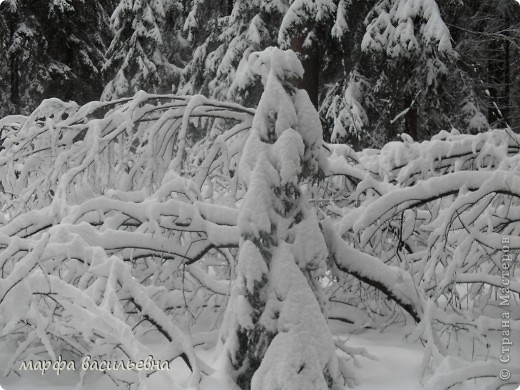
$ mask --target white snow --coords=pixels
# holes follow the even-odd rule
[[[39,357],[55,358],[61,353],[139,359],[149,353],[176,363],[169,372],[150,374],[130,372],[113,373],[113,380],[139,382],[142,389],[181,388],[200,389],[234,388],[230,355],[238,346],[237,329],[251,331],[260,326],[271,332],[264,359],[253,377],[253,389],[327,389],[329,379],[337,389],[357,379],[360,389],[438,389],[465,382],[460,388],[495,384],[501,320],[500,300],[511,297],[510,337],[517,337],[520,326],[517,298],[520,288],[515,256],[505,267],[502,252],[516,253],[520,249],[518,136],[499,129],[474,136],[444,131],[422,144],[405,135],[380,149],[354,153],[350,147],[324,144],[320,120],[306,93],[293,88],[290,81],[304,71],[294,52],[273,48],[251,54],[239,77],[262,77],[266,89],[257,111],[204,98],[138,93],[134,98],[82,106],[48,99],[29,117],[11,117],[1,122],[12,127],[0,155],[2,186],[17,196],[2,195],[0,238],[0,366],[10,372],[23,360]],[[398,40],[389,50],[414,50],[421,39],[429,39],[441,50],[449,51],[434,0],[382,2],[371,27]],[[109,380],[94,373],[35,374],[0,378],[8,389],[72,387],[81,379],[87,388],[110,388]],[[352,79],[340,109],[353,116],[337,123],[337,134],[365,120],[358,101],[363,98],[363,80]],[[298,7],[315,7],[317,20],[342,15],[329,1],[312,2],[294,1],[291,17],[298,16]],[[339,328],[345,347],[332,334],[339,321],[326,320],[329,296],[338,299],[329,316],[352,323],[347,333]],[[160,2],[147,5],[145,18],[163,14]],[[200,130],[212,126],[198,142],[187,137],[193,126]],[[260,20],[249,29],[252,39],[261,39]],[[217,363],[208,363],[208,350],[216,344]],[[72,114],[64,121],[49,116],[58,112]],[[473,380],[478,375],[490,376],[489,380]],[[188,358],[191,370],[178,357]],[[414,23],[422,19],[419,34]],[[389,325],[390,333],[377,333]],[[381,360],[364,362],[373,355]],[[91,119],[104,110],[103,118]],[[150,343],[151,334],[161,339]],[[265,304],[255,308],[255,299]]]
[[[419,45],[419,41],[424,44],[435,44],[438,51],[453,54],[453,49],[451,45],[449,30],[442,20],[437,4],[434,0],[385,0],[376,6],[373,15],[369,16],[367,29],[362,42],[362,50],[367,51],[372,50],[385,52],[389,57],[408,56],[417,52],[425,45]],[[420,23],[416,27],[414,23]]]

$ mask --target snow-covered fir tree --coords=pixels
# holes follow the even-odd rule
[[[257,104],[261,94],[261,85],[242,71],[247,68],[247,58],[251,52],[270,46],[290,48],[297,53],[306,71],[302,80],[297,81],[297,87],[307,90],[322,119],[326,140],[333,134],[346,139],[356,147],[369,144],[378,145],[403,131],[421,139],[440,128],[456,127],[465,132],[485,131],[493,121],[517,127],[516,92],[518,65],[515,60],[519,45],[517,13],[520,5],[512,0],[503,0],[496,8],[481,6],[477,3],[447,0],[411,2],[403,0],[388,1],[332,0],[315,2],[303,1],[164,1],[114,1],[87,3],[78,0],[54,2],[47,0],[34,5],[21,1],[4,1],[2,40],[9,55],[1,60],[7,76],[2,81],[12,96],[3,106],[3,110],[33,110],[41,98],[54,96],[83,103],[102,94],[102,81],[111,82],[104,95],[114,92],[119,84],[127,97],[140,89],[159,92],[174,91],[186,94],[200,93],[223,100],[232,99],[250,106]],[[406,45],[387,42],[390,51],[365,44],[374,36],[382,45],[384,35],[404,36]],[[452,50],[445,50],[433,41],[444,37],[448,27]],[[113,39],[109,52],[107,48],[111,37],[106,23],[118,3],[118,11],[112,17]],[[33,77],[17,76],[18,63],[25,58],[19,71],[29,70]],[[413,37],[405,37],[413,23]],[[431,38],[422,33],[431,27]],[[32,34],[30,41],[23,37],[28,33]],[[103,63],[103,77],[98,76]],[[35,98],[23,97],[23,92]],[[467,19],[472,26],[463,25]]]
[[[113,1],[92,1],[88,3],[81,1],[50,1],[34,2],[22,0],[1,3],[0,22],[2,26],[0,33],[3,48],[0,63],[2,71],[3,98],[7,100],[0,109],[1,114],[14,113],[29,113],[46,97],[59,97],[65,100],[75,100],[82,103],[97,99],[101,88],[101,68],[103,64],[108,35],[107,18],[106,14],[113,9]]]
[[[378,2],[368,14],[365,22],[367,26],[361,45],[361,50],[366,53],[360,67],[352,71],[340,106],[333,109],[338,113],[332,138],[339,138],[357,134],[364,128],[375,137],[380,137],[379,143],[392,139],[399,133],[406,132],[416,139],[432,133],[436,129],[446,127],[449,123],[444,96],[437,91],[450,88],[446,81],[456,55],[451,43],[450,33],[442,18],[435,0],[410,1],[406,0],[384,0]],[[381,113],[375,117],[374,112]]]
[[[206,31],[207,39],[198,47],[185,75],[183,91],[190,93],[198,91],[217,98],[233,99],[242,103],[258,104],[261,89],[253,77],[245,77],[249,55],[253,52],[271,46],[277,46],[283,49],[291,49],[297,53],[304,66],[306,73],[301,80],[296,81],[300,87],[305,88],[311,96],[313,103],[317,106],[318,82],[321,70],[317,59],[321,56],[325,57],[340,49],[338,42],[348,29],[346,19],[347,1],[300,1],[288,2],[276,0],[260,1],[239,1],[234,2],[230,13],[219,12],[214,31]],[[187,20],[186,29],[203,34],[205,26],[201,24],[198,18],[204,14],[200,10],[205,2],[197,1]],[[320,66],[326,66],[324,61]]]
[[[139,90],[145,90],[151,92],[169,92],[178,81],[182,73],[182,64],[178,55],[184,41],[175,35],[175,26],[179,26],[182,7],[181,2],[176,0],[121,0],[111,17],[111,26],[114,36],[106,54],[107,59],[102,69],[107,82],[102,95],[102,99],[109,100],[125,96],[131,96]],[[173,36],[164,36],[169,24]]]
[[[249,1],[239,0],[232,2],[232,7],[219,7],[215,9],[211,1],[197,0],[192,3],[192,8],[186,20],[184,28],[190,40],[198,44],[188,65],[182,81],[181,91],[190,94],[200,92],[208,96],[224,99],[234,98],[241,102],[258,102],[261,90],[260,86],[252,90],[250,85],[243,86],[242,70],[238,68],[241,61],[246,61],[250,53],[276,44],[276,33],[283,9],[283,3],[275,1]],[[209,25],[204,22],[204,18],[209,21]]]
[[[468,65],[468,72],[473,76],[469,81],[478,92],[476,102],[482,109],[485,120],[482,122],[489,123],[493,127],[504,127],[509,126],[514,129],[520,129],[520,114],[518,109],[520,98],[520,77],[519,68],[515,66],[520,50],[520,4],[514,1],[500,0],[492,4],[488,3],[465,3],[457,8],[460,18],[455,20],[455,31],[458,35],[458,50],[462,62]]]
[[[248,187],[238,218],[240,241],[236,282],[233,289],[221,337],[224,343],[222,354],[226,366],[241,389],[319,389],[340,388],[344,383],[331,334],[327,330],[323,291],[317,279],[324,274],[327,252],[316,214],[307,201],[304,183],[310,186],[313,179],[324,175],[326,159],[321,149],[322,133],[318,115],[305,91],[292,88],[290,81],[303,76],[303,69],[294,52],[270,47],[263,52],[250,54],[249,61],[251,72],[261,75],[265,90],[262,95],[242,157],[239,174]]]

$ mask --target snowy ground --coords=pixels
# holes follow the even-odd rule
[[[376,356],[381,360],[373,361],[361,358],[360,362],[364,365],[359,370],[359,378],[362,385],[357,389],[361,390],[384,389],[415,390],[420,387],[416,373],[421,359],[421,346],[407,344],[403,339],[403,335],[394,332],[382,334],[374,331],[369,331],[360,335],[344,336],[348,341],[348,345],[354,347],[366,347],[371,354]],[[8,377],[0,377],[0,385],[7,390],[31,390],[35,389],[50,390],[65,390],[74,389],[79,380],[79,372],[63,372],[58,376],[52,370],[43,375],[38,372],[24,372],[21,377],[12,374]],[[102,389],[106,390],[119,389],[105,376],[96,377],[92,374],[87,380],[86,390]],[[0,345],[0,368],[5,367],[14,350],[4,345]],[[179,372],[179,377],[188,375],[185,369],[180,363],[175,369]]]
[[[341,338],[348,340],[347,345],[351,347],[364,347],[372,355],[378,358],[378,360],[372,360],[361,357],[358,362],[362,365],[356,369],[359,381],[358,390],[417,390],[422,388],[419,376],[419,369],[422,357],[422,348],[420,344],[407,342],[405,338],[407,329],[395,327],[382,333],[373,329],[356,335],[346,335]],[[47,372],[44,376],[36,372],[24,372],[22,376],[12,375],[8,377],[0,377],[0,385],[7,390],[31,390],[35,389],[48,390],[73,390],[79,379],[78,372],[65,372],[58,376],[53,372]],[[85,390],[107,390],[120,389],[112,383],[108,377],[102,375],[98,377],[91,375],[87,380]],[[13,351],[4,345],[0,345],[0,368],[5,367]],[[466,385],[457,387],[457,390],[474,390],[485,389],[484,384],[467,383]],[[180,377],[188,376],[186,368],[181,363],[172,368],[177,371]],[[218,386],[210,387],[206,384],[205,389],[216,390]],[[204,354],[206,358],[210,359],[210,354]],[[157,390],[161,389],[158,384]]]

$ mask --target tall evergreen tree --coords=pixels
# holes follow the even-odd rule
[[[103,54],[108,37],[107,13],[111,12],[113,1],[107,1],[102,4],[98,1],[86,2],[79,0],[42,1],[36,2],[21,0],[9,0],[0,5],[0,44],[5,54],[0,60],[2,72],[1,83],[3,88],[1,113],[28,113],[45,98],[56,97],[66,100],[75,100],[82,103],[96,99],[102,89],[100,73],[104,59]]]
[[[366,32],[361,43],[361,50],[366,54],[360,59],[359,67],[351,72],[349,84],[345,90],[344,113],[340,113],[340,120],[336,122],[334,136],[338,138],[351,134],[355,126],[363,127],[379,139],[374,141],[380,143],[393,138],[399,133],[406,132],[416,139],[423,139],[435,133],[438,129],[448,127],[450,121],[448,108],[451,102],[445,101],[449,70],[453,69],[456,54],[451,44],[449,30],[442,19],[438,6],[434,0],[411,1],[407,0],[383,0],[376,4],[366,18]],[[363,95],[371,92],[371,98],[368,103],[361,101]]]
[[[194,2],[197,11],[193,11],[187,21],[186,26],[191,36],[197,33],[207,37],[195,51],[183,81],[183,91],[189,93],[200,92],[222,99],[232,99],[248,104],[257,105],[261,89],[255,78],[246,72],[248,57],[251,52],[271,46],[277,46],[283,49],[290,48],[296,52],[303,64],[305,71],[303,78],[297,81],[299,87],[304,88],[309,94],[313,103],[317,108],[323,68],[329,68],[331,56],[343,54],[339,42],[348,29],[346,15],[349,2],[342,0],[330,0],[317,2],[300,0],[290,2],[278,0],[256,1],[235,0],[230,14],[226,14],[230,7],[221,7],[214,13],[216,26],[209,31],[199,18],[207,8],[200,5],[206,2],[198,0]]]
[[[240,176],[247,184],[248,190],[238,218],[238,227],[241,235],[237,278],[228,308],[222,334],[224,344],[222,356],[227,371],[233,373],[234,379],[241,389],[269,390],[274,389],[316,389],[342,388],[344,382],[332,338],[323,313],[324,296],[317,278],[324,268],[327,251],[315,211],[310,206],[301,187],[302,183],[320,176],[326,168],[322,147],[322,134],[318,115],[305,91],[292,88],[289,80],[302,77],[304,69],[293,52],[270,48],[261,53],[252,53],[249,63],[252,73],[261,75],[265,89],[256,112],[240,165]]]
[[[520,4],[512,0],[499,0],[492,3],[467,1],[462,5],[460,13],[466,17],[462,20],[458,19],[453,20],[452,28],[457,34],[458,51],[461,56],[460,67],[464,69],[471,75],[472,81],[489,124],[494,127],[510,126],[520,131],[520,58]]]
[[[182,4],[176,0],[121,0],[111,18],[111,27],[114,33],[114,37],[106,54],[107,60],[103,67],[103,72],[108,82],[102,94],[102,100],[109,100],[119,97],[132,95],[141,89],[151,92],[164,92],[172,90],[172,84],[176,83],[182,73],[182,64],[178,55],[184,44],[184,40],[180,39],[174,26],[179,27]],[[168,28],[170,35],[164,36]]]
[[[305,68],[304,78],[296,81],[298,87],[306,90],[321,116],[326,138],[346,140],[355,146],[380,145],[404,131],[419,140],[427,138],[441,129],[455,127],[464,132],[476,132],[494,126],[520,127],[520,63],[519,4],[513,0],[502,0],[492,4],[466,0],[321,0],[253,0],[109,0],[104,2],[76,0],[48,0],[36,2],[7,0],[0,5],[0,48],[7,55],[0,58],[1,113],[25,113],[35,107],[45,97],[57,97],[82,103],[99,98],[108,99],[131,95],[140,89],[152,92],[198,93],[224,100],[234,100],[249,106],[257,106],[262,89],[259,81],[247,71],[249,53],[271,46],[294,49]]]
[[[276,0],[254,1],[237,0],[230,4],[215,4],[211,1],[195,0],[192,4],[192,9],[185,23],[185,29],[188,34],[188,38],[196,45],[192,58],[182,81],[182,92],[190,94],[200,92],[206,95],[222,99],[232,99],[251,105],[257,105],[261,89],[259,84],[251,86],[252,77],[246,77],[242,69],[247,68],[247,59],[250,53],[276,44],[276,36],[283,11],[283,3]],[[245,61],[241,68],[240,61]]]

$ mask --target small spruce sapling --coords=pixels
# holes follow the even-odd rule
[[[341,388],[344,383],[339,367],[334,344],[323,311],[321,287],[317,280],[324,268],[327,250],[315,212],[309,205],[302,185],[325,170],[325,161],[321,153],[322,131],[318,116],[306,92],[293,88],[290,81],[303,75],[303,68],[293,51],[269,48],[262,52],[253,53],[249,59],[250,71],[261,76],[264,89],[240,163],[239,172],[248,189],[239,216],[240,248],[236,280],[228,307],[221,336],[223,347],[221,355],[226,369],[241,389],[316,389]]]

